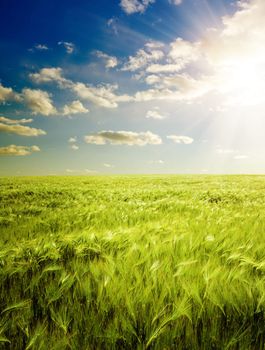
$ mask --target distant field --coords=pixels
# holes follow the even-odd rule
[[[265,176],[115,176],[109,177],[46,177],[0,178],[0,349],[20,350],[105,349],[265,349]]]

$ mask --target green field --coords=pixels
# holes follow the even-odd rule
[[[27,349],[78,349],[245,349],[265,349],[265,176],[133,176],[89,177],[38,177],[0,178],[0,349],[20,350]]]

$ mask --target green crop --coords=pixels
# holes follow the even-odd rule
[[[265,176],[175,176],[40,177],[0,178],[0,349],[20,350],[25,349],[78,349],[176,349],[180,350],[213,349],[265,349]]]

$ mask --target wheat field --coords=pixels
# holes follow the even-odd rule
[[[25,349],[187,349],[264,349],[265,337],[265,176],[124,176],[36,177],[0,178],[0,349],[20,350]]]

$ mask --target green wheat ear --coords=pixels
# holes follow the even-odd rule
[[[66,307],[61,307],[60,310],[55,311],[52,306],[50,309],[52,319],[57,326],[62,330],[65,335],[68,333],[68,328],[70,323],[72,319],[69,316],[69,311],[67,307],[65,306]]]
[[[7,325],[8,326],[6,322],[5,324],[2,320],[0,328],[0,343],[10,343],[11,345],[11,342],[4,334],[7,329]]]
[[[32,335],[31,335],[25,350],[34,349],[45,349],[45,335],[47,327],[47,324],[42,324],[38,323]]]
[[[2,312],[3,314],[9,312],[18,311],[25,308],[29,308],[31,305],[31,300],[24,300],[26,301],[22,301],[11,305],[5,308]]]

